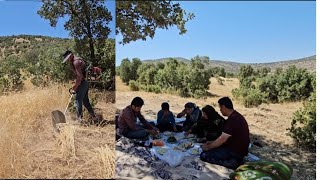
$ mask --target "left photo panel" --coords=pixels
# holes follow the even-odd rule
[[[0,178],[70,179],[93,179],[113,179],[115,172],[115,133],[114,116],[117,110],[114,106],[115,98],[115,0],[93,0],[89,1],[75,0],[43,0],[41,1],[0,1],[0,61]]]

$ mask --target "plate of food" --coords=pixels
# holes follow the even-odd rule
[[[157,148],[156,152],[161,155],[163,155],[168,152],[168,149],[166,148],[161,147]]]
[[[168,136],[167,142],[173,144],[177,142],[177,138],[176,140],[175,136],[170,136],[169,138]]]
[[[182,149],[187,150],[193,147],[194,147],[194,143],[191,141],[187,140],[185,141],[181,141],[178,145],[178,147]]]
[[[188,136],[184,137],[189,139],[196,138],[196,135],[192,134],[188,134]]]
[[[191,148],[187,151],[187,152],[192,155],[198,155],[202,153],[202,151],[201,147],[197,147],[199,146]]]
[[[172,134],[173,133],[169,131],[166,131],[162,133],[167,136],[171,136]]]

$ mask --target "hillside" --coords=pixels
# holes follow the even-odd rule
[[[0,58],[4,58],[8,56],[13,54],[20,55],[31,50],[39,49],[50,44],[51,45],[55,43],[59,43],[63,44],[68,43],[73,41],[71,39],[61,38],[52,37],[35,35],[17,35],[15,36],[0,36]]]
[[[209,66],[214,67],[222,67],[224,68],[226,72],[238,73],[241,65],[251,65],[254,69],[266,67],[271,69],[271,71],[273,71],[277,68],[281,68],[286,69],[289,65],[294,65],[299,68],[305,68],[312,72],[315,72],[316,68],[316,55],[293,60],[286,60],[277,62],[267,63],[240,63],[221,60],[210,60],[209,62]],[[144,60],[143,62],[149,63],[160,62],[164,62],[168,60],[170,58],[160,58],[162,59],[148,60]],[[187,63],[191,61],[187,59],[179,57],[174,57],[179,61],[185,62]]]

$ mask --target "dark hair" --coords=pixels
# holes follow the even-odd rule
[[[169,104],[167,102],[164,102],[164,104],[163,102],[161,106],[162,110],[169,110]]]
[[[142,98],[140,97],[136,97],[132,100],[131,105],[134,105],[136,107],[142,107],[144,104],[144,102]]]
[[[63,54],[63,58],[66,58],[68,55],[72,53],[70,50],[68,50]]]
[[[205,112],[208,117],[208,119],[213,120],[219,119],[223,119],[215,110],[212,106],[208,105],[207,105],[201,109],[203,110],[201,111]]]
[[[189,102],[185,104],[185,108],[194,108],[195,106],[195,104],[191,102]]]
[[[234,110],[233,109],[233,104],[229,97],[224,97],[218,100],[219,105],[224,105],[226,108]]]

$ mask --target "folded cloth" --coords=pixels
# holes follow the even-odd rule
[[[262,179],[283,180],[290,180],[291,176],[292,176],[293,170],[289,165],[279,162],[263,161],[257,161],[253,162],[248,162],[243,165],[239,166],[234,172],[229,175],[230,179],[235,180],[251,180]]]

